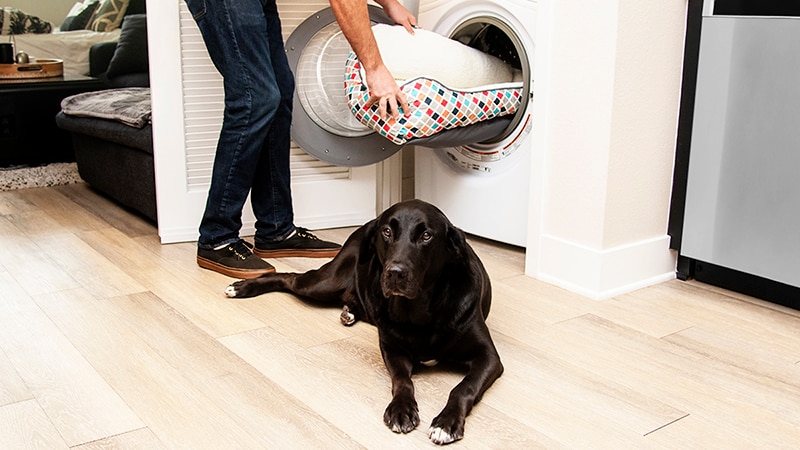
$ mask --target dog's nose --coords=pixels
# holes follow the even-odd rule
[[[398,264],[392,264],[386,268],[386,275],[387,279],[390,279],[394,281],[398,281],[402,280],[406,278],[406,271],[404,267]]]

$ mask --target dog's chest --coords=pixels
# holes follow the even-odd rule
[[[381,312],[378,326],[384,339],[390,341],[422,359],[433,359],[441,357],[440,350],[447,345],[451,333],[446,330],[442,330],[442,324],[438,323],[427,308],[422,308],[420,304],[414,304],[418,300],[398,299],[396,303],[391,303]]]
[[[398,325],[402,325],[418,327],[427,327],[431,325],[433,317],[427,307],[416,300],[412,300],[401,297],[395,297],[388,301],[385,313],[385,317],[388,321]]]

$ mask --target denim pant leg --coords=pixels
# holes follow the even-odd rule
[[[263,240],[277,240],[294,230],[290,188],[289,155],[291,105],[294,83],[285,55],[275,0],[186,0],[202,34],[213,63],[223,77],[225,97],[224,117],[217,147],[205,211],[200,226],[199,247],[209,248],[237,240],[242,224],[241,218],[243,206],[251,189],[258,236]]]
[[[294,223],[290,176],[290,157],[292,110],[295,84],[284,46],[280,21],[275,0],[267,0],[264,9],[267,22],[268,41],[270,48],[270,57],[274,75],[280,94],[280,100],[270,127],[252,187],[251,201],[256,219],[255,242],[269,242],[284,239],[294,230]]]

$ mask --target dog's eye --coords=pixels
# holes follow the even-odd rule
[[[381,232],[383,236],[384,237],[388,239],[392,237],[392,230],[391,228],[387,226],[388,227],[384,227]]]
[[[430,232],[426,231],[422,233],[421,238],[422,241],[426,242],[431,240],[433,236]]]

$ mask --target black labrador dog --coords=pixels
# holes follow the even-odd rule
[[[393,432],[406,433],[418,427],[419,417],[411,376],[414,365],[436,361],[456,363],[466,368],[466,376],[451,392],[444,408],[432,422],[427,434],[435,444],[447,444],[463,438],[465,418],[484,393],[504,370],[485,321],[491,304],[490,280],[480,260],[466,241],[464,233],[453,225],[438,208],[419,199],[395,204],[375,219],[360,227],[348,238],[339,254],[321,268],[303,273],[270,273],[257,278],[235,282],[226,289],[226,296],[241,298],[276,291],[292,292],[304,299],[323,303],[343,305],[342,320],[347,326],[360,319],[377,326],[381,352],[392,381],[392,399],[384,414],[384,422]]]

